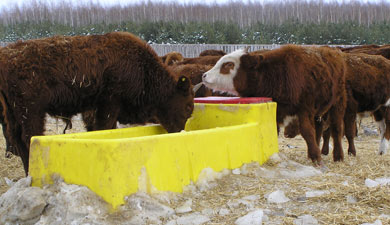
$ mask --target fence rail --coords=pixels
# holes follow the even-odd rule
[[[197,57],[202,51],[210,49],[221,50],[225,51],[227,53],[231,52],[238,49],[248,47],[249,52],[264,49],[273,49],[278,48],[282,45],[274,44],[257,45],[243,44],[150,44],[151,46],[156,52],[160,57],[170,52],[174,51],[179,52],[185,57]],[[328,45],[333,47],[337,46],[346,47],[350,47],[354,45]],[[4,42],[0,42],[0,46],[3,47],[10,43]]]

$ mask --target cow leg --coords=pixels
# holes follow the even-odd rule
[[[116,129],[117,120],[119,115],[120,109],[119,104],[115,104],[114,101],[110,100],[112,101],[103,101],[102,104],[99,104],[95,115],[96,117],[94,126],[94,130]],[[106,103],[109,102],[111,103]]]
[[[84,123],[85,127],[87,131],[91,131],[95,128],[94,127],[96,116],[96,111],[94,110],[89,110],[82,113],[82,119]]]
[[[386,153],[389,144],[390,134],[390,119],[389,112],[390,110],[387,109],[387,107],[383,107],[373,113],[376,121],[379,128],[380,134],[380,138],[381,140],[379,149],[378,153],[381,155]]]
[[[314,116],[312,115],[308,115],[308,113],[302,113],[298,115],[299,123],[299,128],[302,136],[305,140],[307,145],[308,151],[308,156],[313,162],[314,163],[318,163],[318,165],[322,165],[321,153],[316,141],[316,135],[314,121]]]
[[[331,129],[329,128],[325,130],[324,129],[322,137],[323,139],[322,151],[320,152],[324,155],[328,155],[329,153],[329,142],[331,134]]]
[[[343,131],[344,115],[345,111],[341,104],[339,104],[332,107],[329,112],[330,128],[330,130],[333,141],[334,148],[333,149],[333,157],[334,161],[342,161],[344,158],[344,154],[343,152],[341,140],[344,133]]]
[[[6,133],[5,137],[7,138],[8,142],[13,153],[21,158],[25,172],[26,176],[28,175],[29,157],[29,153],[28,149],[24,143],[23,144],[22,135],[22,129],[20,124],[13,120],[9,120],[9,123],[7,123],[6,128]]]
[[[18,118],[21,118],[21,138],[23,145],[23,151],[26,151],[25,152],[24,156],[21,156],[26,174],[27,175],[28,174],[29,162],[29,150],[31,139],[32,136],[39,135],[43,135],[44,131],[45,112],[44,112],[39,109],[34,110],[33,108],[30,108],[28,114],[22,115]]]
[[[385,144],[384,148],[378,153],[380,154],[386,154],[387,150],[390,140],[390,111],[387,106],[385,109],[385,127],[384,139],[385,143]]]
[[[356,128],[357,130],[356,123],[356,113],[354,112],[349,112],[347,108],[347,111],[344,118],[345,130],[345,135],[348,141],[348,146],[349,144],[348,150],[348,154],[351,155],[356,156],[356,149],[354,143],[354,138],[356,135]]]
[[[320,146],[320,143],[323,132],[324,122],[322,119],[323,118],[316,118],[315,121],[316,138],[317,145]]]
[[[2,125],[2,127],[3,135],[5,139],[6,144],[5,155],[6,158],[10,158],[11,157],[11,153],[13,152],[12,146],[10,144],[9,139],[7,135],[7,131],[6,124],[3,120]]]

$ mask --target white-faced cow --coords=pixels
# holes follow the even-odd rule
[[[324,47],[305,47],[293,45],[287,45],[277,49],[252,55],[241,49],[233,52],[222,57],[211,70],[207,71],[203,76],[203,83],[210,88],[246,97],[252,97],[259,96],[270,97],[277,102],[277,123],[281,126],[286,118],[298,117],[301,134],[307,143],[308,151],[308,156],[314,163],[322,164],[321,153],[316,140],[316,119],[320,119],[325,113],[329,113],[334,147],[333,157],[335,161],[343,160],[343,152],[341,142],[341,138],[343,134],[343,119],[346,103],[345,76],[345,63],[340,51]]]

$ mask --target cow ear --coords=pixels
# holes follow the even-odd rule
[[[243,55],[242,55],[240,59],[241,61],[242,66],[248,68],[258,68],[258,67],[264,59],[264,56],[260,54],[259,55],[255,55],[245,54]]]
[[[190,84],[190,79],[185,76],[181,76],[178,81],[177,84],[177,89],[182,92],[182,93],[187,94],[189,89],[190,89],[191,83]]]

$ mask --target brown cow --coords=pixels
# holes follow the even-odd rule
[[[222,56],[202,56],[200,57],[190,58],[186,58],[182,61],[175,64],[176,65],[194,64],[209,65],[215,65],[216,63]]]
[[[356,116],[359,114],[365,114],[368,112],[374,115],[374,117],[378,124],[380,132],[381,141],[379,149],[379,154],[385,154],[389,143],[390,125],[390,112],[387,107],[390,102],[390,61],[379,55],[375,55],[344,53],[343,56],[346,62],[346,78],[347,100],[347,105],[344,119],[345,127],[345,134],[349,144],[348,153],[356,156],[356,149],[354,145],[354,138],[356,135]],[[285,128],[285,136],[291,138],[300,133],[297,127],[298,121],[295,121]],[[330,131],[325,130],[323,138],[324,142],[323,144],[322,153],[326,155],[329,151],[329,139]]]
[[[388,45],[379,46],[377,45],[361,45],[363,46],[359,46],[344,48],[340,48],[340,50],[346,53],[363,53],[371,55],[381,55],[386,58],[389,59],[390,59],[390,46]]]
[[[356,117],[357,113],[374,112],[378,110],[382,106],[389,106],[390,102],[390,61],[379,55],[355,54],[349,54],[347,53],[343,55],[346,61],[347,67],[346,81],[347,87],[347,94],[348,98],[345,116],[345,133],[349,143],[348,153],[356,155],[356,152],[353,140],[356,128]],[[382,141],[380,149],[380,153],[384,153],[386,144],[382,134]],[[382,112],[378,111],[376,114],[378,119],[382,120],[383,116]],[[383,125],[385,122],[383,119]]]
[[[210,49],[209,50],[205,50],[200,53],[199,55],[200,57],[205,56],[222,56],[226,55],[226,52],[222,50],[218,50]]]
[[[161,57],[160,57],[164,64],[170,66],[168,65],[172,65],[178,62],[180,62],[184,60],[184,58],[182,54],[178,52],[174,51],[172,52],[170,52],[165,55]]]
[[[193,109],[193,94],[188,77],[181,77],[177,80],[163,64],[151,47],[134,35],[124,32],[115,32],[102,35],[80,36],[69,37],[59,36],[10,44],[0,50],[0,98],[3,108],[3,113],[7,129],[7,136],[17,155],[21,156],[26,174],[28,170],[29,148],[31,135],[43,135],[45,114],[69,117],[88,110],[96,110],[95,130],[115,128],[120,113],[132,115],[134,109],[138,112],[148,114],[153,113],[168,132],[176,132],[182,130]]]
[[[341,142],[341,137],[343,133],[342,124],[346,101],[345,82],[345,63],[340,52],[329,48],[307,47],[292,45],[287,45],[280,48],[259,54],[251,55],[243,50],[238,50],[222,57],[213,68],[203,75],[203,83],[212,89],[225,91],[245,97],[252,97],[259,96],[270,97],[278,103],[277,112],[277,123],[282,124],[287,119],[298,116],[301,133],[307,144],[308,150],[308,157],[314,162],[322,165],[321,153],[316,141],[315,118],[321,118],[327,111],[330,116],[330,125],[334,142],[334,149],[333,156],[335,161],[343,160],[343,154]]]
[[[192,84],[195,85],[202,82],[202,75],[207,71],[212,68],[212,66],[206,65],[191,64],[181,65],[177,65],[173,65],[168,67],[171,71],[174,76],[178,78],[181,76],[185,76],[190,78]],[[127,115],[129,114],[123,115],[119,114],[118,119],[119,124],[132,124],[143,125],[147,123],[158,123],[158,119],[153,115],[149,114],[144,114],[148,112],[137,112],[135,108],[131,110],[126,110],[134,112],[133,115]],[[91,110],[82,113],[82,118],[85,125],[86,130],[89,131],[93,130],[93,126],[95,122],[95,110]],[[195,97],[204,97],[213,95],[212,91],[203,85],[195,93]]]

